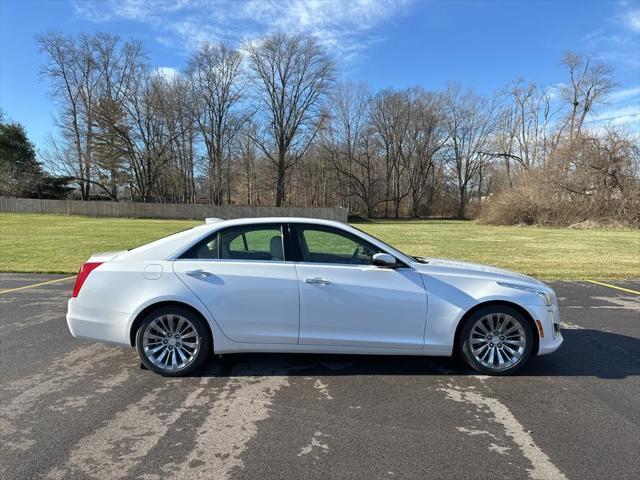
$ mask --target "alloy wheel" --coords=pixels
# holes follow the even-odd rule
[[[526,344],[526,337],[525,330],[519,320],[510,315],[503,313],[492,313],[479,318],[471,329],[469,340],[471,353],[477,362],[489,369],[498,371],[507,369],[517,364],[522,358],[525,352]]]
[[[198,334],[194,324],[188,318],[175,314],[167,314],[156,317],[148,324],[143,333],[143,352],[147,359],[158,368],[165,371],[179,371],[189,366],[196,358],[200,349],[200,344]]]

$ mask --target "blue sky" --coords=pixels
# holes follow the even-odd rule
[[[39,69],[43,59],[37,50],[34,39],[36,34],[50,30],[73,34],[102,31],[142,40],[153,66],[180,69],[184,66],[190,51],[204,41],[224,40],[236,45],[248,38],[275,30],[305,32],[315,34],[337,59],[342,78],[367,81],[374,89],[420,85],[428,89],[441,89],[451,80],[489,95],[519,77],[546,85],[556,85],[565,80],[565,72],[559,64],[563,52],[568,49],[591,55],[612,65],[618,86],[606,105],[600,108],[593,121],[604,120],[630,123],[633,131],[640,131],[640,1],[545,1],[313,0],[68,0],[0,0],[0,107],[9,118],[24,124],[30,137],[38,147],[44,147],[47,135],[55,133],[53,118],[56,111],[45,82],[39,79]]]

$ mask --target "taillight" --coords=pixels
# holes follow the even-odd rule
[[[75,284],[72,294],[72,297],[77,297],[81,288],[89,274],[96,268],[104,262],[88,262],[83,264],[78,273]]]

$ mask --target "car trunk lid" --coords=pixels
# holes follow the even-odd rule
[[[119,251],[101,252],[95,253],[91,255],[87,262],[98,262],[102,263],[112,261],[120,255],[127,252],[125,250],[121,250]]]

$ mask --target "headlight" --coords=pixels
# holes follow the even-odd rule
[[[499,282],[496,282],[501,286],[508,288],[516,289],[536,294],[542,298],[546,306],[550,306],[553,305],[553,294],[536,288],[522,285]]]

